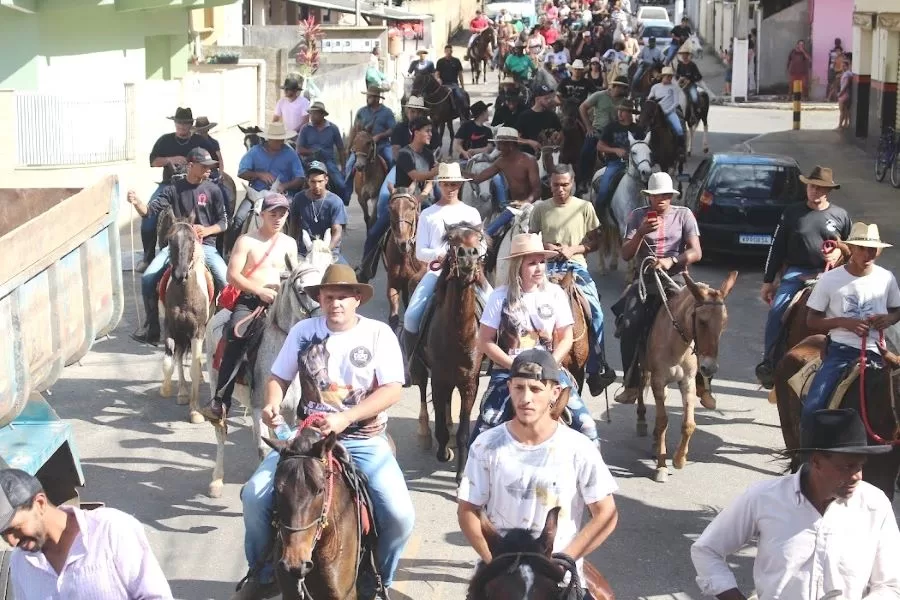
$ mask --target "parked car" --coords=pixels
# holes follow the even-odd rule
[[[665,7],[657,6],[642,6],[638,9],[637,16],[636,14],[638,20],[661,20],[668,21],[670,20],[668,12]]]
[[[650,37],[654,37],[658,48],[665,51],[671,43],[671,31],[674,26],[669,20],[644,19],[643,22],[644,27],[641,36],[644,44],[646,45]]]
[[[772,241],[775,230],[785,206],[792,203],[805,201],[805,187],[799,180],[800,170],[796,161],[789,156],[737,153],[716,153],[702,161],[688,181],[684,182],[683,203],[694,212],[698,222],[703,250],[707,252],[765,256]]]

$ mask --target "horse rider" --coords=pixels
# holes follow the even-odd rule
[[[478,8],[474,18],[470,20],[470,28],[471,34],[466,48],[470,50],[474,42],[480,34],[492,25],[492,21]]]
[[[663,61],[663,54],[656,44],[656,38],[651,36],[648,39],[647,45],[641,48],[637,56],[637,67],[632,80],[631,89],[633,92],[635,87],[640,84],[645,71],[661,65]]]
[[[172,176],[183,171],[187,163],[186,158],[189,152],[196,147],[206,148],[212,154],[214,149],[207,139],[191,131],[194,121],[191,109],[178,107],[174,115],[166,118],[174,121],[175,131],[161,136],[154,144],[149,157],[151,167],[163,167],[162,180],[150,197],[151,201],[173,182]],[[157,214],[152,214],[141,220],[141,238],[143,249],[143,258],[134,270],[142,273],[155,257],[157,245]]]
[[[433,205],[423,210],[420,215],[417,226],[415,246],[415,255],[418,260],[426,263],[429,267],[417,285],[407,306],[404,316],[404,328],[401,339],[408,361],[412,359],[418,342],[421,322],[437,284],[440,271],[429,268],[433,263],[442,263],[450,247],[444,238],[448,226],[462,223],[469,224],[474,229],[481,229],[481,216],[477,209],[462,202],[459,197],[459,192],[463,183],[470,180],[463,177],[458,163],[440,163],[434,182],[438,185],[440,192],[440,199]],[[492,290],[489,284],[483,287],[476,285],[476,290],[482,306]],[[482,255],[486,248],[482,242]]]
[[[392,156],[398,156],[401,149],[409,144],[412,140],[412,135],[409,126],[411,122],[420,117],[426,117],[429,111],[426,106],[423,98],[416,96],[411,96],[407,99],[407,103],[402,106],[403,110],[401,121],[394,126],[390,138],[391,152]],[[393,181],[393,176],[389,175]]]
[[[399,561],[414,527],[414,509],[402,471],[395,458],[385,432],[388,408],[400,401],[404,377],[401,352],[396,337],[386,323],[357,314],[358,307],[370,300],[373,294],[372,286],[358,283],[350,266],[333,264],[327,269],[320,284],[306,287],[306,291],[320,304],[323,315],[302,320],[292,327],[273,365],[267,384],[262,419],[271,429],[281,424],[281,404],[292,381],[298,374],[319,381],[321,374],[308,372],[317,365],[308,365],[302,354],[313,345],[324,345],[329,357],[325,366],[329,389],[321,391],[318,398],[302,398],[297,410],[299,420],[314,414],[324,414],[324,420],[315,426],[323,436],[335,434],[352,458],[355,465],[365,476],[378,536],[374,557],[385,591],[381,598],[387,599],[387,589],[392,585]],[[245,530],[245,553],[252,574],[234,599],[267,598],[278,594],[273,565],[266,561],[273,540],[274,478],[280,455],[274,450],[261,463],[241,492]],[[375,597],[374,582],[361,577],[359,597],[368,600]]]
[[[585,255],[597,249],[598,241],[595,231],[601,225],[592,204],[574,196],[574,174],[568,164],[554,166],[550,179],[552,199],[536,204],[531,215],[529,231],[542,232],[546,249],[556,252],[557,256],[548,261],[547,270],[549,274],[564,274],[571,270],[575,278],[575,283],[590,305],[590,351],[586,367],[587,381],[591,394],[597,396],[616,379],[615,371],[606,362],[602,307],[599,293],[587,267]]]
[[[613,184],[617,182],[628,166],[630,148],[632,139],[644,139],[646,133],[634,120],[634,115],[637,111],[632,101],[626,98],[617,108],[617,120],[609,123],[604,129],[596,147],[597,151],[608,156],[605,170],[599,179],[595,204],[598,214],[604,214],[615,189]]]
[[[221,150],[220,143],[215,139],[209,133],[212,128],[216,127],[218,123],[214,122],[210,122],[206,116],[198,116],[195,120],[190,132],[201,137],[206,141],[205,147],[209,150],[211,155],[218,163],[218,165],[224,165]]]
[[[290,137],[294,137],[309,120],[308,111],[310,107],[310,101],[301,92],[304,80],[301,76],[286,77],[282,89],[285,95],[276,102],[273,118],[273,122],[283,122],[285,130],[291,133]]]
[[[436,66],[436,77],[439,83],[449,88],[451,91],[452,102],[457,113],[462,120],[469,116],[466,109],[467,99],[462,76],[463,70],[463,66],[460,60],[453,56],[453,45],[447,44],[444,49],[444,57],[438,60]]]
[[[319,161],[312,161],[307,170],[306,188],[294,195],[291,207],[291,213],[296,226],[297,239],[301,254],[305,254],[305,248],[299,243],[303,230],[313,239],[324,239],[327,232],[330,232],[330,246],[335,262],[347,264],[341,253],[341,245],[343,230],[347,223],[346,207],[337,195],[327,190],[327,186],[329,178],[327,166]]]
[[[507,55],[503,67],[504,71],[520,82],[527,82],[536,71],[536,67],[530,56],[524,55],[525,43],[521,41],[517,41],[514,46],[513,51]]]
[[[428,50],[421,49],[416,52],[418,58],[410,63],[407,74],[410,75],[422,73],[435,74],[435,66],[433,62],[427,58],[428,54]]]
[[[624,77],[617,77],[609,88],[592,93],[579,107],[579,113],[587,133],[580,155],[578,174],[580,187],[584,189],[585,184],[590,182],[594,174],[594,168],[597,158],[597,144],[606,126],[611,122],[617,119],[617,108],[624,100],[628,92],[628,80]]]
[[[380,49],[376,46],[371,52],[369,60],[369,64],[365,73],[365,84],[367,88],[372,87],[378,88],[379,90],[386,91],[390,90],[391,84],[390,78],[384,73],[380,59]]]
[[[493,118],[491,123],[492,127],[502,126],[515,128],[519,117],[526,109],[518,89],[512,88],[503,92],[498,96]]]
[[[585,77],[585,65],[581,59],[577,59],[572,62],[571,69],[572,73],[571,78],[567,79],[560,83],[557,91],[564,101],[575,102],[580,106],[595,90],[594,84]]]
[[[549,511],[561,506],[553,548],[554,555],[575,566],[582,586],[586,587],[583,566],[583,558],[600,547],[616,527],[618,515],[613,494],[618,488],[596,445],[583,435],[559,423],[553,414],[564,390],[561,382],[563,375],[552,354],[544,349],[530,349],[519,354],[511,364],[508,385],[514,416],[510,421],[485,432],[472,444],[458,491],[458,522],[461,530],[481,561],[489,564],[494,558],[482,528],[483,518],[501,535],[514,528],[530,529],[533,536],[538,536],[544,527]],[[586,590],[579,590],[574,597],[592,598]],[[582,526],[585,509],[590,513],[590,519]]]
[[[227,270],[227,281],[240,291],[227,325],[223,332],[226,342],[220,365],[214,394],[208,403],[201,408],[201,413],[212,421],[222,421],[230,410],[232,393],[240,364],[248,347],[256,343],[264,328],[260,327],[249,327],[246,335],[240,335],[235,329],[260,306],[269,306],[274,302],[280,287],[282,272],[289,270],[287,256],[297,261],[297,242],[283,232],[283,228],[288,219],[290,203],[284,195],[270,191],[263,199],[261,217],[262,224],[257,231],[239,237],[230,255]]]
[[[501,49],[504,45],[512,45],[516,36],[516,30],[513,24],[510,16],[505,13],[506,9],[502,9],[501,15],[498,19],[499,23],[497,34],[498,46],[493,52],[492,63],[495,69],[498,65],[499,56]]]
[[[553,52],[549,53],[546,60],[551,63],[552,67],[557,68],[570,64],[570,55],[569,51],[565,46],[564,41],[557,39],[552,45]]]
[[[500,126],[493,139],[500,154],[488,168],[477,174],[470,174],[473,183],[478,184],[489,179],[493,180],[494,195],[498,208],[502,210],[501,214],[489,224],[485,233],[495,239],[511,222],[514,216],[507,206],[511,203],[517,206],[534,203],[541,199],[541,184],[538,165],[535,158],[521,150],[519,133],[516,129]]]
[[[661,72],[661,81],[652,86],[647,98],[657,102],[677,139],[680,154],[685,152],[685,132],[679,112],[681,91],[673,82],[674,70],[669,66],[664,66]]]
[[[222,190],[208,179],[211,168],[217,164],[206,149],[198,147],[187,153],[187,168],[186,177],[177,179],[144,205],[132,190],[128,191],[127,200],[141,217],[156,216],[170,208],[176,219],[194,219],[193,227],[196,234],[201,239],[205,262],[214,280],[216,291],[220,291],[226,284],[227,265],[216,249],[217,237],[229,227]],[[146,315],[146,320],[142,329],[131,336],[137,341],[152,344],[159,343],[160,331],[157,287],[169,262],[169,248],[165,245],[147,267],[142,276],[141,286]]]
[[[452,148],[452,155],[461,159],[467,160],[480,153],[487,153],[492,151],[493,145],[491,141],[493,134],[492,129],[486,125],[488,118],[488,110],[493,104],[486,104],[482,101],[478,101],[470,107],[472,119],[462,123],[455,133]]]
[[[547,259],[556,256],[556,252],[544,250],[541,234],[522,233],[513,237],[509,256],[502,258],[509,261],[509,280],[490,295],[481,318],[477,341],[478,349],[494,362],[488,389],[482,400],[480,413],[471,435],[470,444],[483,432],[511,419],[513,415],[507,383],[510,377],[509,369],[517,355],[530,348],[539,348],[551,353],[557,363],[562,364],[573,346],[574,318],[568,296],[560,286],[548,281],[545,273]],[[581,399],[573,379],[569,373],[562,369],[559,384],[569,391],[567,406],[572,415],[572,427],[599,445],[596,424]]]
[[[636,401],[643,388],[642,345],[646,340],[660,306],[667,299],[662,297],[655,279],[659,278],[667,297],[675,288],[669,276],[684,272],[688,266],[700,260],[702,256],[697,221],[689,208],[672,205],[672,200],[681,194],[673,188],[671,177],[665,171],[651,174],[647,189],[640,192],[648,198],[649,206],[635,208],[629,216],[621,256],[626,262],[636,258],[640,266],[635,279],[626,289],[612,308],[616,321],[625,378],[623,390],[614,398],[617,402],[630,404]],[[644,285],[639,282],[643,277]]]
[[[698,83],[702,80],[702,76],[697,65],[693,61],[691,55],[691,51],[687,49],[683,49],[678,52],[679,59],[675,71],[679,86],[685,91],[689,100],[689,112],[700,109]]]
[[[900,321],[900,289],[892,272],[875,264],[883,249],[892,246],[881,241],[877,224],[853,223],[850,234],[845,243],[850,247],[850,256],[846,264],[827,271],[819,277],[807,301],[808,314],[807,323],[810,329],[829,331],[822,363],[814,376],[802,408],[800,429],[809,426],[816,411],[827,407],[832,394],[848,366],[859,360],[864,350],[868,364],[877,367],[884,367],[880,338],[885,330]]]
[[[692,34],[689,17],[685,16],[681,18],[681,23],[672,28],[671,33],[672,40],[666,51],[664,59],[664,63],[668,65],[673,61],[678,51],[682,46],[689,39]]]
[[[360,265],[356,271],[358,279],[363,282],[367,282],[375,276],[383,238],[390,227],[389,199],[391,194],[389,186],[411,188],[415,185],[415,192],[426,201],[430,200],[432,189],[431,179],[437,174],[436,160],[430,148],[432,133],[432,122],[426,117],[419,117],[410,121],[408,125],[412,137],[410,143],[402,149],[398,155],[397,163],[392,171],[393,181],[390,172],[380,190],[376,211],[376,220],[369,228],[364,245],[363,255]]]
[[[891,503],[882,491],[862,479],[864,466],[868,458],[890,452],[892,445],[869,445],[865,425],[854,409],[819,410],[814,414],[809,428],[800,432],[800,457],[803,463],[797,472],[754,484],[715,517],[692,546],[690,554],[697,574],[696,581],[703,595],[727,600],[744,598],[730,565],[729,556],[757,541],[753,570],[754,596],[761,600],[787,599],[816,600],[831,598],[896,598],[900,593],[900,571],[896,557],[900,536]]]
[[[532,107],[525,110],[519,117],[516,128],[520,135],[520,139],[524,152],[537,156],[542,147],[542,135],[548,130],[555,132],[561,131],[562,127],[560,120],[555,110],[557,98],[555,90],[544,84],[534,87],[534,101]],[[549,173],[549,168],[552,164],[552,154],[548,152],[543,155],[545,166]]]
[[[832,168],[816,166],[808,177],[801,175],[800,179],[806,188],[806,202],[789,205],[783,212],[769,249],[760,297],[770,307],[765,328],[763,361],[756,367],[756,375],[762,386],[770,390],[774,385],[774,369],[781,357],[778,353],[778,344],[782,331],[784,315],[796,294],[830,264],[835,264],[842,255],[849,256],[849,248],[839,242],[849,236],[852,222],[846,210],[830,202],[828,198],[829,191],[841,188],[833,179]],[[826,255],[823,250],[827,241],[838,242]],[[781,274],[777,289],[774,282],[779,273]]]
[[[367,130],[376,144],[378,155],[382,157],[389,168],[393,165],[394,159],[391,153],[390,139],[396,120],[393,111],[382,104],[384,97],[378,89],[370,87],[364,94],[366,95],[366,105],[357,111],[348,139],[351,147],[356,133],[361,130]],[[344,170],[348,180],[352,180],[353,169],[356,163],[356,155],[350,151]]]
[[[328,113],[323,102],[316,100],[309,109],[309,126],[304,128],[300,133],[297,143],[297,153],[307,161],[316,161],[325,165],[328,169],[327,174],[338,196],[342,199],[345,206],[349,204],[352,191],[352,185],[348,184],[339,166],[345,164],[345,149],[343,139],[340,131],[336,124],[327,120]]]
[[[636,59],[640,52],[640,47],[638,41],[633,36],[633,30],[628,26],[623,32],[623,41],[622,39],[624,53],[632,60]]]

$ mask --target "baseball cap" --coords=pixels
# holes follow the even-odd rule
[[[186,158],[188,162],[201,164],[205,166],[214,166],[218,164],[216,160],[214,160],[206,149],[200,147],[196,147],[190,151]]]
[[[36,478],[23,471],[16,469],[2,469],[0,473],[0,532],[5,531],[9,526],[17,510],[31,501],[35,495],[43,491],[41,484]]]
[[[548,380],[556,382],[560,382],[561,376],[560,369],[555,359],[549,351],[542,349],[535,348],[521,352],[514,360],[510,369],[510,377],[513,378],[517,377],[542,381]]]
[[[327,166],[320,161],[315,160],[310,162],[308,168],[306,169],[307,173],[316,172],[328,175]]]
[[[285,208],[290,210],[290,201],[282,194],[271,192],[266,194],[263,200],[262,207],[262,211],[271,210],[277,208]]]
[[[545,84],[541,84],[536,86],[534,90],[534,97],[541,97],[555,93],[550,87]]]

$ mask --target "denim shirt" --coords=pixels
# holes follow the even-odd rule
[[[260,144],[251,148],[240,161],[238,173],[243,173],[248,171],[267,172],[278,178],[283,185],[294,179],[304,176],[304,171],[296,152],[286,145],[276,154],[272,154],[265,149],[264,145]],[[258,191],[266,190],[269,186],[261,180],[255,178],[251,183],[251,187]]]
[[[370,126],[372,135],[377,135],[386,131],[391,131],[396,124],[395,116],[391,110],[382,104],[375,110],[368,106],[363,107],[357,112],[356,119],[364,129]],[[378,148],[389,145],[390,141],[389,136],[381,139],[378,143]]]
[[[319,155],[318,159],[328,162],[335,162],[335,147],[343,150],[343,141],[337,126],[327,120],[321,129],[311,124],[303,128],[299,137],[299,147],[310,150],[317,151]]]

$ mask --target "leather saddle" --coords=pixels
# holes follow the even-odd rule
[[[158,299],[165,307],[165,302],[166,290],[171,277],[172,267],[170,266],[165,269],[157,287]],[[204,265],[204,273],[207,285],[208,297],[214,302],[216,297],[214,281],[211,272]]]
[[[250,342],[245,349],[244,355],[236,367],[237,371],[234,378],[236,384],[249,386],[253,383],[248,379],[257,358],[257,353],[262,340],[262,335],[264,331],[268,309],[266,305],[262,304],[234,326],[234,336],[240,339],[249,338]],[[228,343],[229,332],[224,330],[222,335],[219,339],[213,357],[213,367],[218,371],[221,367],[223,356]]]

